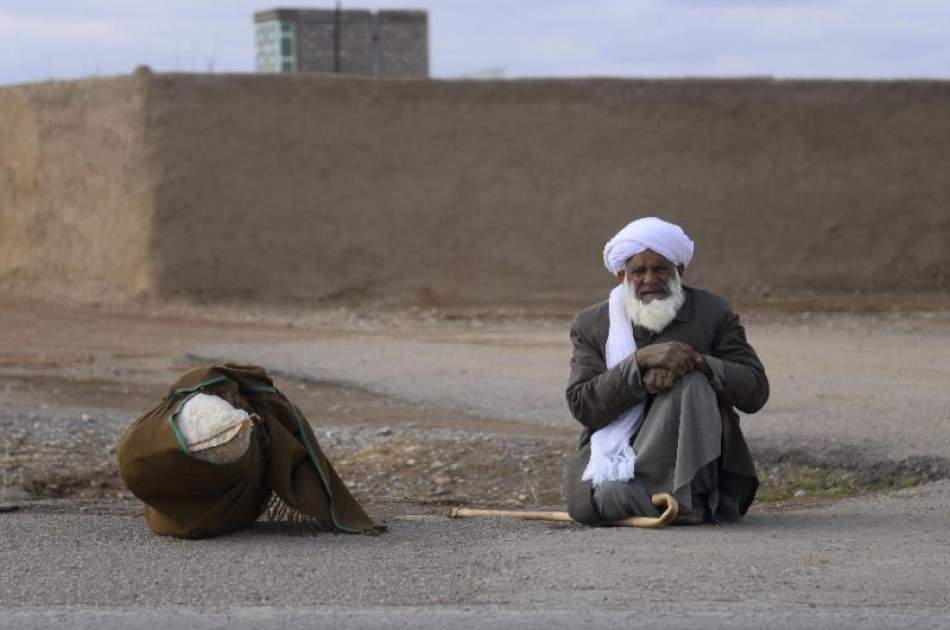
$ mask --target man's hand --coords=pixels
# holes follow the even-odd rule
[[[672,389],[678,378],[673,371],[665,368],[652,368],[647,370],[643,376],[643,381],[644,387],[649,394],[662,394]]]
[[[662,368],[672,372],[678,378],[696,369],[702,369],[705,363],[703,355],[687,344],[680,342],[673,341],[646,346],[635,351],[637,364],[642,371],[647,371],[653,368]]]

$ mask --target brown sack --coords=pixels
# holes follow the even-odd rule
[[[160,404],[129,425],[122,437],[118,449],[119,471],[129,490],[145,503],[147,525],[158,534],[189,538],[209,537],[248,527],[266,511],[276,520],[298,520],[328,531],[355,533],[376,533],[383,531],[367,515],[348,490],[320,448],[312,429],[299,410],[277,389],[262,367],[225,364],[192,370],[178,379]],[[200,392],[217,396],[257,417],[248,453],[234,463],[213,464],[191,456],[175,425],[175,415],[189,397]]]

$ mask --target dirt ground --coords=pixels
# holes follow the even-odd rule
[[[294,324],[265,315],[251,316],[252,322],[201,319],[185,313],[144,316],[135,312],[105,311],[88,307],[6,302],[0,312],[0,366],[4,435],[0,440],[3,486],[9,499],[128,497],[118,476],[115,461],[115,443],[124,425],[159,402],[174,378],[196,364],[184,357],[189,344],[214,341],[287,341],[319,329],[322,334],[343,334],[365,328],[358,317],[328,312],[315,320]],[[389,504],[441,505],[462,501],[479,504],[558,503],[561,474],[542,474],[561,468],[575,434],[567,429],[558,437],[500,419],[465,417],[462,431],[458,412],[410,404],[355,388],[328,383],[308,383],[277,379],[281,387],[295,401],[315,427],[322,446],[357,496],[368,503]],[[409,315],[402,325],[419,320]]]
[[[510,313],[455,315],[426,311],[408,311],[371,317],[345,310],[305,312],[166,306],[148,311],[6,300],[0,302],[0,368],[3,430],[0,434],[0,503],[56,498],[82,502],[116,498],[134,508],[135,503],[119,481],[115,461],[115,444],[123,426],[158,402],[173,379],[196,364],[185,356],[188,348],[200,343],[233,342],[283,342],[316,336],[376,335],[394,339],[426,329],[442,339],[458,339],[487,326],[506,331],[528,329],[538,320]],[[278,376],[279,384],[314,424],[323,447],[353,491],[380,518],[442,510],[451,505],[556,507],[562,504],[562,473],[577,436],[576,426],[542,427],[501,418],[475,416],[432,405],[410,403],[355,387],[326,382],[309,382]],[[798,461],[776,452],[756,453],[763,484],[754,510],[776,510],[823,504],[851,495],[904,487],[946,475],[943,468],[897,466],[884,470],[858,470],[844,463]],[[890,315],[892,326],[941,326],[942,319]],[[763,325],[802,315],[764,311],[752,317]]]

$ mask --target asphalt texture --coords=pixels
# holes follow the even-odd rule
[[[946,627],[950,622],[950,593],[946,588],[950,551],[950,482],[942,481],[891,495],[851,500],[820,509],[754,514],[738,525],[669,528],[664,530],[613,529],[498,520],[453,520],[437,516],[393,519],[384,536],[291,535],[277,526],[263,524],[234,535],[211,540],[187,541],[154,536],[144,528],[139,507],[130,502],[119,509],[113,504],[76,513],[50,505],[34,506],[0,517],[0,555],[4,569],[0,606],[15,608],[0,619],[2,627],[40,627],[60,619],[76,626],[155,627],[170,624],[213,627],[227,618],[229,627],[252,627],[266,617],[275,628],[312,616],[338,627],[359,627],[359,619],[377,627],[485,627],[499,622],[511,627],[567,627],[586,618],[590,627],[657,625],[686,628],[693,621],[705,627],[895,627]]]

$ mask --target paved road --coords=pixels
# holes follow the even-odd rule
[[[737,603],[728,604],[710,603],[702,607],[676,606],[672,611],[666,605],[654,604],[639,607],[635,610],[519,609],[491,607],[370,607],[357,609],[336,606],[316,607],[265,607],[212,609],[164,608],[136,608],[108,609],[72,607],[10,611],[0,627],[35,630],[59,626],[79,630],[109,628],[132,630],[187,628],[191,630],[297,629],[310,627],[340,630],[403,630],[428,629],[481,630],[487,628],[503,628],[507,630],[546,630],[554,628],[654,628],[658,625],[670,630],[691,630],[714,627],[756,630],[764,628],[780,630],[851,628],[891,630],[897,628],[912,630],[944,627],[947,619],[941,610],[885,611],[873,607],[816,610],[805,606],[778,608]]]
[[[753,442],[825,452],[835,447],[855,447],[868,457],[897,460],[914,456],[950,457],[950,332],[902,332],[879,327],[840,330],[817,327],[766,325],[749,329],[750,339],[762,356],[773,391],[767,407],[742,425]],[[193,347],[190,354],[203,359],[226,359],[255,363],[298,377],[349,383],[416,402],[464,410],[468,413],[554,426],[575,426],[563,400],[571,348],[564,329],[550,326],[541,330],[469,334],[461,341],[448,336],[403,338],[379,336],[338,337],[277,344],[222,344]]]
[[[950,563],[950,480],[889,496],[850,500],[829,508],[753,515],[740,525],[659,530],[599,529],[494,520],[454,521],[438,517],[393,521],[386,536],[293,536],[266,526],[211,541],[183,541],[156,537],[145,530],[137,505],[92,507],[83,513],[55,504],[0,516],[0,627],[46,627],[56,622],[73,627],[253,627],[265,620],[275,627],[288,627],[307,618],[342,628],[573,627],[578,622],[593,628],[617,626],[760,628],[947,627],[950,623],[950,592],[946,588]]]

